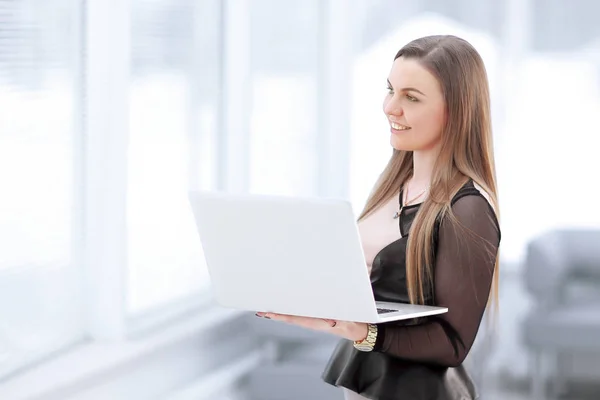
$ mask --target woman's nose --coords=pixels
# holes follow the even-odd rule
[[[385,114],[390,115],[398,116],[402,116],[403,114],[403,109],[398,102],[393,100],[394,99],[390,99],[385,105],[384,110]]]

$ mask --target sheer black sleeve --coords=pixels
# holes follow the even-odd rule
[[[455,201],[451,209],[462,226],[456,227],[447,219],[440,223],[434,271],[434,284],[435,304],[449,308],[447,313],[433,317],[420,325],[408,326],[396,326],[391,323],[378,325],[380,336],[375,350],[405,359],[451,367],[460,365],[468,353],[474,341],[485,310],[490,291],[500,238],[500,231],[495,214],[485,197],[479,194],[470,194]]]

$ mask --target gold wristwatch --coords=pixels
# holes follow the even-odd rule
[[[368,328],[368,333],[366,338],[360,341],[354,341],[354,347],[360,351],[369,352],[373,350],[377,339],[377,325],[373,324],[367,324]]]

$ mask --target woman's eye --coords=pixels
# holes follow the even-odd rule
[[[417,102],[418,100],[417,98],[408,94],[407,93],[406,97],[409,101],[413,102]]]
[[[388,86],[387,89],[387,90],[389,94],[393,94],[393,90],[392,88]]]

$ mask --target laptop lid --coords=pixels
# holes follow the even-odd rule
[[[358,321],[374,320],[377,314],[373,295],[353,211],[350,203],[346,200],[192,191],[189,195],[216,299],[223,306],[254,311],[269,311],[279,313]]]

